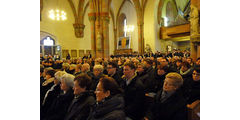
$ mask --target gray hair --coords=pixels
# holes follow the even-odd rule
[[[54,74],[56,81],[57,79],[60,83],[61,81],[61,77],[65,74],[67,73],[64,71],[59,71]]]
[[[74,85],[74,80],[75,76],[71,74],[66,73],[61,77],[61,81],[65,82],[67,86],[72,88]]]
[[[96,69],[101,71],[102,72],[103,72],[103,68],[104,69],[102,65],[95,65],[93,69]]]

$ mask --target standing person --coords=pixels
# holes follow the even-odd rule
[[[95,92],[96,96],[96,103],[93,107],[90,113],[88,120],[126,120],[124,110],[124,105],[123,90],[119,87],[117,83],[113,78],[105,76],[105,77],[100,78],[100,80],[98,84]]]
[[[71,59],[69,52],[66,57],[66,60],[70,60],[70,57]]]
[[[125,94],[124,92],[125,108],[125,112],[127,117],[133,120],[139,120],[143,118],[144,110],[144,102],[145,96],[144,91],[144,87],[142,83],[138,78],[136,72],[135,74],[136,67],[135,69],[134,63],[130,62],[128,62],[124,64],[123,73],[124,73],[123,77],[122,77],[125,82],[124,83],[122,86],[122,89],[123,87]]]
[[[183,83],[183,79],[180,74],[176,73],[168,73],[164,82],[164,85],[162,90],[158,91],[157,95],[156,95],[154,103],[151,106],[146,115],[147,116],[143,118],[146,120],[187,120],[187,103],[182,94],[182,92],[179,88],[181,87]]]
[[[88,118],[90,111],[90,106],[92,106],[95,102],[94,95],[93,91],[90,91],[91,85],[92,85],[92,81],[90,77],[86,74],[84,73],[80,73],[74,80],[74,94],[75,96],[70,105],[68,109],[65,117],[64,120],[85,120]]]

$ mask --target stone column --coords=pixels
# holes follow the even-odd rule
[[[102,16],[103,25],[102,23],[103,27],[103,39],[104,43],[103,41],[104,51],[104,58],[110,57],[109,56],[109,18],[108,13],[104,13],[107,14]]]
[[[200,57],[200,21],[199,6],[198,7],[199,1],[197,0],[192,0],[195,2],[191,2],[191,6],[190,21],[190,41],[191,57],[192,57],[194,61],[198,58],[196,57]]]
[[[114,54],[116,54],[117,46],[117,28],[114,28]]]
[[[97,17],[93,16],[93,14],[89,14],[89,19],[91,27],[90,26],[91,30],[91,45],[92,53],[92,57],[95,57],[96,55],[96,48],[95,33],[95,22],[96,18]]]
[[[100,16],[98,15],[96,16],[95,27],[95,32],[96,46],[96,57],[101,57],[102,59],[103,55],[103,37],[101,28],[102,24],[101,26]]]
[[[141,22],[139,23],[138,24],[138,48],[139,54],[143,54],[144,52],[144,48],[143,35],[143,23]]]

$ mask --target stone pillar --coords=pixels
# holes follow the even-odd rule
[[[138,23],[138,48],[139,54],[143,54],[144,52],[144,48],[143,35],[143,23],[141,22],[142,23]]]
[[[98,15],[96,16],[95,27],[95,34],[96,38],[95,36],[96,42],[96,57],[101,57],[102,59],[103,55],[103,37],[101,28],[102,24],[101,26],[100,16]]]
[[[92,53],[92,57],[96,57],[96,47],[95,32],[95,23],[96,17],[91,14],[89,14],[89,18],[90,24],[91,28],[90,26],[91,30],[91,45]]]
[[[104,43],[103,41],[104,51],[104,58],[110,57],[109,56],[109,17],[107,12],[105,16],[104,14],[102,17],[103,25],[102,23],[103,27],[103,39]]]
[[[197,0],[193,0],[192,2],[191,0],[191,5],[190,22],[190,42],[191,56],[195,62],[196,58],[197,60],[197,57],[200,57],[200,17],[199,10],[200,12],[199,2],[201,1]]]
[[[117,28],[114,28],[114,54],[116,54],[117,46]]]

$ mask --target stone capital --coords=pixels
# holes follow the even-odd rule
[[[75,31],[75,35],[78,39],[79,38],[83,37],[84,33],[83,34],[85,26],[85,25],[78,23],[74,23],[73,26]]]
[[[101,16],[101,20],[102,20],[108,23],[110,22],[110,20],[109,16]]]

